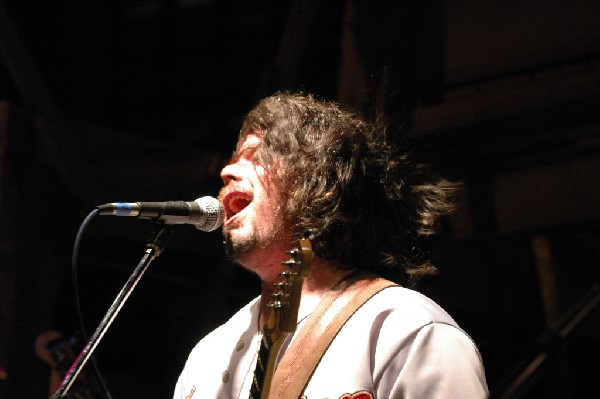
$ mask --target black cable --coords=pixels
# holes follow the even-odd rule
[[[99,209],[95,209],[89,213],[82,223],[77,234],[73,248],[71,268],[72,274],[72,282],[74,293],[76,309],[82,336],[84,341],[87,342],[89,338],[84,323],[79,292],[77,268],[79,251],[80,244],[83,236],[83,233],[93,218],[99,213]],[[99,383],[107,399],[113,399],[107,387],[103,378],[100,373],[93,355],[91,355],[90,360]]]

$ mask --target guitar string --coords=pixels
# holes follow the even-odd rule
[[[249,367],[246,372],[245,376],[243,380],[242,386],[246,385],[245,381],[250,377],[250,374],[252,374],[251,378],[254,379],[254,372],[256,368],[256,365],[261,347],[262,339],[264,331],[258,331],[259,340],[257,337],[258,344],[258,348],[254,351],[254,355]],[[277,358],[277,363],[281,358],[282,354],[289,345],[289,343],[293,334],[286,338],[286,341],[280,350],[280,353]],[[298,320],[297,325],[298,326],[311,315],[315,311],[311,311]],[[241,391],[238,396],[239,397],[244,394]],[[250,383],[250,387],[252,387],[252,383]]]

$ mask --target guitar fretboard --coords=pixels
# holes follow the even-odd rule
[[[251,386],[249,399],[260,399],[262,390],[264,383],[266,369],[272,347],[272,343],[270,335],[267,331],[264,331],[257,357],[256,367],[254,373],[253,381]]]

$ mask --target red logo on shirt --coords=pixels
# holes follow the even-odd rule
[[[338,398],[340,399],[373,399],[373,395],[367,391],[359,391],[352,394],[343,394],[343,395]],[[308,399],[305,395],[298,399]]]
[[[346,394],[342,395],[339,399],[373,399],[373,398],[372,394],[366,391],[359,391],[352,394]]]

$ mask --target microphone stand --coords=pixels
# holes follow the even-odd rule
[[[120,310],[150,264],[163,251],[170,236],[172,229],[172,225],[160,224],[157,223],[153,235],[147,243],[144,255],[131,275],[115,299],[113,303],[96,329],[93,335],[78,356],[65,376],[59,388],[51,397],[53,399],[66,398],[68,391],[81,371]]]

